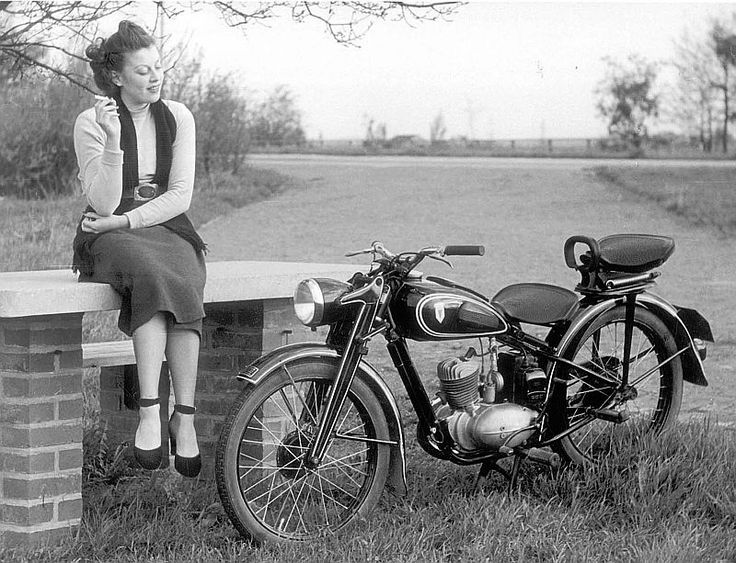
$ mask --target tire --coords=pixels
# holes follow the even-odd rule
[[[589,415],[584,411],[589,408],[627,411],[630,417],[623,423],[615,423],[598,418],[557,442],[554,449],[568,462],[579,464],[596,463],[608,454],[617,441],[635,439],[639,435],[649,432],[658,432],[673,424],[678,415],[682,399],[683,371],[680,356],[660,367],[641,381],[636,381],[677,352],[674,338],[664,323],[648,310],[638,307],[635,311],[629,377],[629,385],[635,389],[628,393],[617,393],[615,381],[621,381],[625,317],[625,306],[620,305],[602,314],[571,345],[564,357],[601,374],[599,378],[560,363],[550,405],[550,425],[553,435],[566,430]]]
[[[351,440],[333,436],[321,465],[316,470],[304,467],[304,454],[316,431],[316,423],[337,371],[337,362],[324,358],[301,359],[279,369],[257,386],[250,386],[241,393],[231,409],[219,439],[216,460],[216,480],[221,501],[232,523],[241,534],[258,542],[308,541],[339,530],[358,516],[366,516],[380,499],[389,472],[390,446],[373,442],[361,442],[360,438],[389,440],[388,425],[378,400],[359,377],[355,378],[343,407],[337,419],[336,434],[351,434]]]

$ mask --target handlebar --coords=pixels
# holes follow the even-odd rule
[[[447,256],[455,255],[459,256],[463,255],[470,256],[483,256],[485,252],[485,247],[482,245],[452,245],[448,246],[445,246],[442,253]]]

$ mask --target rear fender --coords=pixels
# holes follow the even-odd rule
[[[647,309],[663,321],[673,335],[678,349],[688,348],[681,356],[683,365],[683,380],[703,387],[708,385],[705,375],[702,359],[692,338],[712,341],[712,335],[707,321],[695,311],[690,309],[678,308],[659,297],[649,293],[643,293],[637,296],[637,304]],[[587,306],[582,306],[579,312],[572,320],[570,326],[556,346],[558,355],[564,355],[575,336],[585,329],[599,316],[618,305],[624,305],[624,297],[618,297]],[[690,328],[694,331],[691,335]]]
[[[398,494],[407,494],[404,435],[400,412],[396,401],[390,389],[375,369],[367,362],[361,360],[356,375],[373,392],[382,408],[387,421],[391,440],[397,443],[391,447],[389,475],[387,484],[392,491]],[[320,358],[339,364],[340,357],[337,351],[320,343],[294,343],[276,349],[262,356],[253,362],[241,373],[236,377],[250,385],[258,385],[269,375],[283,366],[303,359]]]
[[[669,303],[663,299],[653,294],[643,293],[636,300],[659,317],[668,327],[675,338],[678,349],[688,346],[688,351],[682,355],[683,371],[684,380],[700,386],[708,386],[702,359],[692,338],[698,338],[712,342],[713,338],[709,324],[696,310],[679,308]]]

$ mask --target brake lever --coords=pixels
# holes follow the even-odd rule
[[[352,251],[345,253],[344,257],[351,257],[359,255],[366,254],[374,252],[374,248],[367,248],[369,249],[365,249],[356,251]]]
[[[429,255],[425,255],[430,258],[444,263],[450,267],[451,269],[455,269],[452,263],[448,260],[439,256],[428,254]]]

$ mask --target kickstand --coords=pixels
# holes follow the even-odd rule
[[[480,485],[481,480],[486,480],[492,471],[496,471],[505,477],[508,481],[507,494],[510,496],[518,484],[518,475],[523,459],[521,456],[515,455],[513,458],[513,464],[510,472],[499,465],[497,459],[485,461],[482,464],[475,482],[474,490],[477,491]]]

